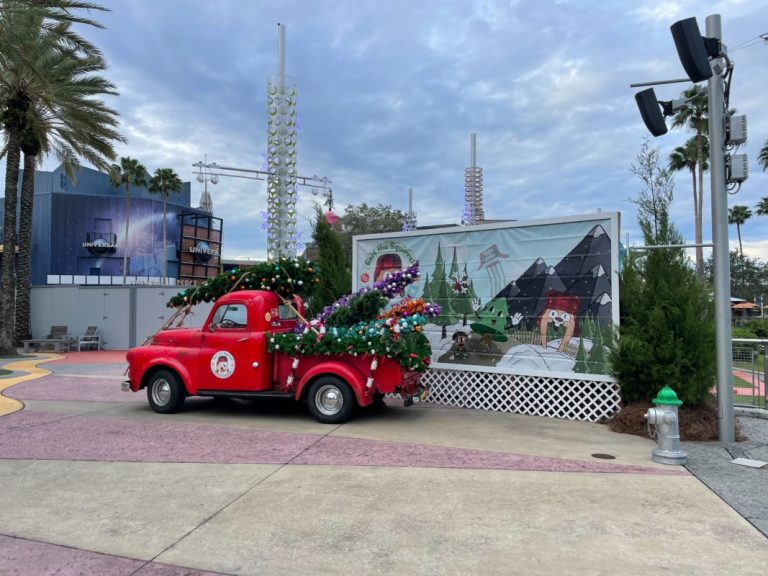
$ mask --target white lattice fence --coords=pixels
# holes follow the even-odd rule
[[[422,382],[430,388],[428,402],[446,405],[595,422],[611,418],[618,412],[621,399],[618,383],[555,377],[531,376],[437,369],[432,368],[423,375]]]

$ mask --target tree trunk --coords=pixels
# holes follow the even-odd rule
[[[21,189],[19,221],[19,246],[17,278],[15,334],[15,345],[20,345],[22,340],[31,338],[31,287],[30,282],[31,272],[32,224],[34,193],[34,184],[36,157],[35,155],[24,153],[24,170]]]
[[[698,135],[698,181],[698,209],[696,214],[695,231],[695,243],[700,244],[703,240],[702,230],[703,226],[703,169],[705,160],[703,157],[703,138],[701,134]],[[703,251],[703,247],[699,246],[696,249],[696,269],[698,278],[702,283],[704,280]]]
[[[699,244],[698,236],[696,233],[699,220],[699,215],[701,208],[698,199],[696,172],[696,163],[689,167],[692,180],[692,184],[694,208],[694,220],[695,242]],[[703,260],[700,253],[702,247],[697,247],[695,254],[695,264],[697,276],[699,281],[703,281]]]
[[[130,206],[130,196],[129,185],[126,181],[125,192],[125,204],[126,208],[123,247],[124,256],[123,257],[123,283],[125,286],[128,273],[128,240],[129,228]]]
[[[167,284],[167,249],[166,226],[167,197],[167,191],[163,190],[163,216],[162,227],[163,239],[162,262],[162,283],[163,285]]]
[[[737,221],[736,226],[737,224],[737,232],[739,244],[739,249],[740,255],[743,259],[743,252],[741,235],[740,230],[740,225]]]
[[[17,191],[18,183],[20,158],[21,154],[18,136],[12,132],[7,132],[7,146],[5,188],[4,222],[2,270],[0,276],[0,342],[0,356],[16,355],[17,351],[13,343],[14,335],[15,313],[14,307],[16,284],[16,260],[15,256],[16,236]]]

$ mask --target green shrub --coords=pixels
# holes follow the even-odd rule
[[[762,319],[751,319],[753,320],[748,320],[743,323],[742,328],[755,335],[753,336],[735,336],[733,337],[750,338],[768,338],[768,320]]]
[[[733,338],[746,338],[753,339],[758,338],[758,335],[749,328],[747,327],[732,327],[731,331]]]
[[[624,402],[650,401],[664,385],[670,385],[685,404],[702,404],[707,400],[715,379],[715,341],[713,304],[680,250],[659,249],[641,258],[635,254],[628,258],[621,279],[621,320],[619,341],[610,358],[614,375],[619,379]]]

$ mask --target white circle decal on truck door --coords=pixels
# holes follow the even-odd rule
[[[217,377],[222,379],[229,378],[234,373],[235,367],[235,359],[228,351],[219,351],[213,354],[210,365],[212,373]]]

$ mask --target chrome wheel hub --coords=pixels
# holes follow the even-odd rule
[[[169,403],[171,396],[171,388],[169,383],[165,379],[161,379],[154,382],[152,390],[152,398],[155,403],[160,406],[164,406]]]
[[[326,416],[333,416],[340,412],[343,406],[344,400],[342,392],[336,386],[330,385],[325,385],[318,390],[315,397],[317,409]]]

